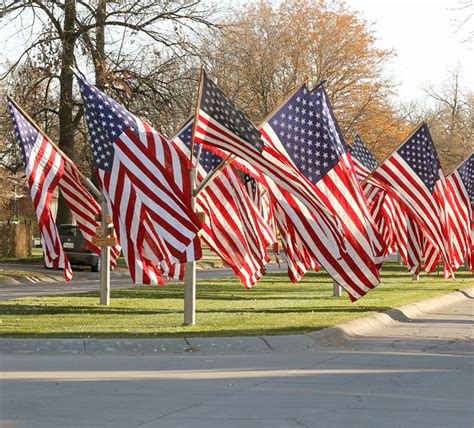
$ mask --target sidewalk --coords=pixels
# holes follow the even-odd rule
[[[359,325],[357,336],[352,335],[346,324],[336,341],[322,341],[304,349],[297,340],[292,350],[289,336],[278,339],[286,342],[285,348],[279,349],[277,341],[267,341],[271,348],[228,350],[185,352],[179,355],[157,352],[152,355],[129,355],[108,350],[92,353],[64,353],[37,352],[28,355],[23,352],[4,353],[1,358],[2,382],[2,421],[3,427],[135,427],[201,427],[206,428],[269,427],[444,427],[469,428],[473,426],[474,302],[472,289],[468,292],[458,292],[444,298],[444,304],[422,303],[416,305],[424,311],[414,315],[415,308],[406,308],[391,314],[399,320],[380,320],[377,328],[373,319],[370,328],[364,333]]]

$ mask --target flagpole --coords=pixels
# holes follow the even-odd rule
[[[342,295],[342,287],[334,281],[333,282],[333,297],[341,297]]]
[[[190,164],[190,169],[193,168],[194,145],[195,145],[194,141],[196,126],[197,119],[199,112],[199,108],[201,99],[203,82],[203,77],[204,71],[203,67],[201,67],[200,76],[198,86],[198,92],[195,109],[193,126],[191,139],[190,154],[189,160]]]
[[[101,246],[100,249],[100,304],[102,305],[109,306],[110,304],[110,246]],[[107,237],[108,233],[107,210],[107,203],[103,195],[101,198],[101,221],[102,235]]]
[[[196,321],[196,261],[191,261],[186,263],[185,267],[184,290],[184,325],[195,325]],[[195,209],[195,197],[194,193],[196,184],[196,174],[197,162],[195,166],[193,161],[194,153],[194,141],[196,125],[199,109],[202,91],[203,77],[204,69],[201,67],[198,89],[198,93],[196,102],[191,140],[189,163],[190,189],[191,189],[191,208],[194,213]]]

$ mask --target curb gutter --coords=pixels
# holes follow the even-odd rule
[[[350,341],[359,336],[367,335],[381,328],[394,325],[400,322],[407,322],[421,314],[436,311],[468,299],[474,299],[474,285],[445,295],[409,304],[345,323],[307,334],[284,336],[213,337],[209,338],[155,339],[0,339],[0,353],[6,355],[29,355],[33,354],[50,355],[79,354],[95,356],[102,355],[135,355],[139,356],[171,354],[193,354],[252,353],[285,352],[306,351]]]

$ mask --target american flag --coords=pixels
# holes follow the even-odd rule
[[[176,263],[183,263],[199,259],[202,254],[198,235],[201,225],[191,206],[190,194],[181,190],[176,180],[186,181],[181,172],[177,174],[172,169],[172,159],[167,158],[163,147],[165,139],[145,122],[135,117],[112,99],[82,79],[78,78],[81,90],[94,160],[116,231],[134,283],[162,283],[161,274]]]
[[[254,203],[259,209],[260,213],[265,221],[276,234],[277,232],[277,227],[270,195],[267,188],[262,183],[258,181],[250,175],[243,173],[243,183],[250,197]],[[278,241],[273,244],[273,251],[278,263],[279,261],[279,248]]]
[[[474,154],[473,153],[447,176],[447,184],[452,196],[453,205],[451,214],[453,223],[451,239],[454,243],[453,245],[454,253],[454,268],[458,268],[466,257],[471,269],[474,272],[474,262],[473,258],[474,246]]]
[[[231,166],[227,166],[197,195],[196,202],[197,209],[205,213],[205,220],[203,225],[202,236],[207,245],[228,264],[246,287],[251,287],[265,272],[265,266],[269,260],[267,252],[267,247],[276,241],[275,233],[262,217],[257,207],[246,192],[239,178],[236,170]],[[222,158],[211,152],[204,149],[201,154],[197,171],[197,178],[199,182],[212,170],[219,164]],[[188,153],[191,146],[193,119],[190,119],[177,133],[171,140],[182,152]]]
[[[365,194],[370,213],[382,237],[385,247],[384,255],[387,256],[397,248],[404,263],[407,263],[406,255],[407,235],[406,214],[397,199],[387,193],[373,178],[366,179],[377,166],[377,162],[370,150],[364,143],[359,135],[356,135],[353,145],[349,149],[354,165],[357,177],[361,182],[361,186]]]
[[[378,269],[382,260],[382,247],[378,233],[367,209],[365,198],[355,175],[352,162],[323,87],[319,86],[310,91],[304,83],[267,121],[260,129],[273,149],[286,150],[287,156],[312,184],[313,193],[338,218],[344,235],[344,245],[339,247],[336,252],[327,251],[331,246],[325,246],[321,240],[321,235],[315,228],[317,224],[324,225],[314,217],[314,211],[302,215],[290,208],[293,203],[283,191],[278,197],[278,202],[286,212],[287,218],[301,223],[295,230],[313,230],[305,236],[306,248],[313,248],[312,258],[318,260],[336,282],[346,289],[352,300],[358,299],[379,283]]]
[[[434,271],[440,258],[440,254],[436,247],[429,243],[424,236],[423,232],[413,217],[409,217],[398,197],[384,190],[384,185],[380,183],[370,173],[377,167],[377,163],[370,151],[358,135],[351,149],[351,153],[359,180],[366,196],[370,212],[381,234],[386,245],[385,256],[393,252],[395,248],[398,249],[402,261],[406,266],[408,271],[418,275],[425,259],[424,268],[429,274]]]
[[[100,255],[101,249],[94,244],[93,240],[97,233],[99,223],[96,219],[100,218],[101,212],[101,207],[89,192],[82,182],[82,180],[78,172],[78,168],[73,166],[67,161],[65,161],[63,174],[59,183],[59,188],[63,196],[67,206],[68,206],[86,242],[86,247]],[[116,267],[119,254],[121,250],[119,244],[109,248],[111,266]]]
[[[324,242],[324,238],[319,238],[321,230],[315,216],[309,211],[307,207],[279,186],[276,185],[271,179],[267,179],[267,182],[270,186],[271,201],[277,226],[279,231],[283,250],[287,264],[287,270],[289,279],[294,283],[298,282],[305,274],[310,269],[319,271],[319,266],[316,257],[322,250],[325,244],[332,245],[327,248],[328,254],[332,253],[339,257],[337,246],[336,248],[333,242]]]
[[[422,266],[422,261],[424,254],[424,250],[426,245],[426,241],[424,237],[421,229],[417,222],[411,217],[408,216],[406,217],[407,229],[406,261],[404,261],[407,267],[408,271],[414,274],[419,274],[421,270]],[[402,255],[403,258],[403,252]]]
[[[450,246],[448,241],[449,237],[449,225],[447,221],[446,201],[450,198],[446,191],[445,181],[427,125],[423,124],[387,159],[376,169],[372,175],[387,191],[399,199],[410,217],[416,221],[430,244],[439,249],[444,265],[445,278],[452,275]]]
[[[349,151],[352,157],[356,171],[357,178],[362,182],[377,166],[377,162],[375,158],[369,149],[364,143],[359,135],[357,134],[354,139],[354,144],[350,147]]]
[[[95,220],[100,216],[101,208],[82,182],[79,172],[79,168],[69,160],[64,158],[47,140],[40,132],[38,132],[13,104],[9,103],[10,108],[13,116],[17,138],[20,144],[21,151],[26,164],[26,159],[30,157],[32,153],[31,148],[33,145],[27,139],[42,137],[44,139],[43,143],[45,148],[53,154],[61,165],[61,172],[57,171],[56,173],[59,178],[57,185],[61,192],[67,205],[71,211],[72,215],[84,238],[87,248],[99,254],[101,250],[92,241],[97,234],[97,230],[99,223]],[[117,259],[120,252],[120,248],[118,245],[110,248],[111,260],[111,264],[114,268],[117,263]],[[54,230],[47,234],[46,242],[52,242],[53,236],[55,241],[57,234],[57,230],[54,225]],[[50,251],[44,250],[45,258],[49,258],[50,261],[45,263],[49,267],[60,267],[51,262]],[[72,277],[72,273],[67,272],[69,268],[65,271],[67,279]],[[51,192],[55,189],[51,187]],[[49,206],[49,202],[44,205]],[[65,257],[61,255],[60,259]],[[48,244],[50,248],[53,246]]]
[[[45,266],[49,268],[63,269],[66,281],[69,282],[73,276],[71,267],[61,243],[56,225],[50,209],[51,198],[64,172],[64,159],[42,134],[36,130],[33,126],[12,103],[8,102],[13,121],[16,136],[25,166],[27,180],[34,206],[40,232]]]
[[[246,172],[251,174],[260,181],[264,180],[265,175],[294,195],[312,210],[316,211],[321,219],[331,231],[332,238],[337,239],[341,246],[343,240],[339,222],[333,212],[315,194],[313,187],[305,177],[294,165],[288,157],[284,156],[279,148],[263,143],[273,137],[267,134],[263,127],[260,131],[234,105],[212,81],[203,72],[201,83],[198,110],[195,126],[194,143],[203,144],[225,158],[229,153],[237,157],[234,162]]]

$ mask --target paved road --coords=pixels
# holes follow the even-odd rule
[[[396,325],[335,347],[319,347],[312,351],[288,352],[163,355],[156,356],[78,355],[3,355],[1,359],[1,427],[41,427],[144,427],[201,427],[205,428],[248,427],[446,427],[461,428],[474,426],[473,405],[474,333],[473,329],[474,299],[467,299],[461,303],[407,322]]]
[[[23,265],[0,263],[0,269],[18,270],[43,273],[49,275],[54,275],[56,279],[49,282],[42,282],[22,284],[0,284],[0,300],[9,300],[22,297],[48,295],[56,295],[95,291],[99,290],[99,286],[100,280],[99,273],[94,273],[87,270],[74,270],[75,278],[67,285],[59,272],[47,270],[40,265]],[[197,279],[221,278],[235,275],[230,268],[222,268],[218,269],[197,270]],[[128,272],[111,272],[111,289],[118,288],[127,288],[134,287],[130,280]],[[267,270],[273,272],[281,270],[277,265],[272,263],[267,266]],[[281,271],[286,272],[286,265],[282,265]]]

